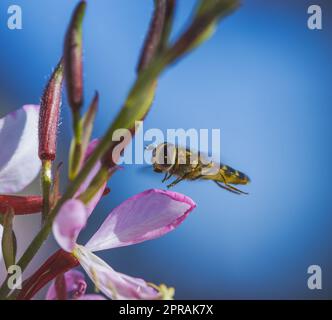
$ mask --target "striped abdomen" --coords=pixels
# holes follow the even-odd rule
[[[212,180],[214,180],[222,183],[233,184],[240,184],[244,185],[249,183],[250,181],[249,177],[245,174],[240,171],[236,170],[229,166],[228,165],[220,164],[220,167],[219,172],[213,175],[207,175],[203,177],[203,179]]]

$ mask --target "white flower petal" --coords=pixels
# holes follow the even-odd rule
[[[41,162],[38,156],[38,128],[39,106],[31,105],[26,105],[20,109],[0,119],[0,145],[1,149],[0,156],[0,193],[15,193],[20,191],[30,184],[38,174],[41,166]]]
[[[148,285],[143,279],[134,278],[115,271],[104,261],[82,246],[76,246],[75,255],[84,269],[95,285],[97,289],[98,289],[108,297],[112,299],[125,300],[135,300],[140,299],[149,300],[160,299],[161,297],[160,293],[156,290]]]

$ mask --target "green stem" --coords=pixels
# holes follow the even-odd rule
[[[42,162],[41,179],[42,193],[43,197],[42,216],[42,224],[45,222],[50,209],[50,193],[52,182],[52,171],[51,173],[52,167],[52,161],[50,160],[43,160]]]
[[[109,173],[109,169],[107,167],[103,166],[102,166],[96,175],[91,182],[89,186],[84,192],[80,194],[79,198],[84,204],[88,204],[94,197],[108,180],[110,175]]]
[[[73,117],[73,126],[74,136],[71,143],[69,161],[69,179],[73,181],[81,167],[83,154],[82,153],[82,132],[83,134],[82,122],[80,117],[80,113],[79,111],[75,111],[72,113]]]
[[[81,122],[80,113],[79,111],[75,111],[74,113],[73,111],[73,127],[75,139],[79,142],[81,142],[82,133],[82,129]]]

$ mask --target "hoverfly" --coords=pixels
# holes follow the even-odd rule
[[[155,147],[148,147],[152,152],[152,162],[154,171],[160,173],[165,173],[162,183],[168,180],[173,176],[177,178],[166,187],[171,188],[180,182],[186,180],[210,180],[217,184],[220,187],[236,194],[247,194],[232,185],[247,185],[250,181],[249,177],[243,173],[226,165],[211,161],[207,161],[203,154],[199,152],[194,152],[186,148],[179,147],[169,143],[164,142]]]

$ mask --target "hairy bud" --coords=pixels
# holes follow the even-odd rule
[[[42,160],[49,160],[54,161],[56,154],[56,150],[57,134],[59,117],[62,94],[63,70],[63,64],[61,60],[54,71],[44,91],[41,101],[41,106],[39,118],[39,158]]]

